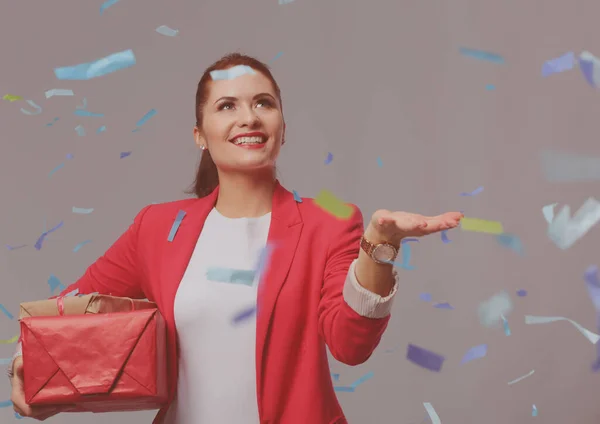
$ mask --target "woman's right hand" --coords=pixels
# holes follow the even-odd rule
[[[13,361],[13,369],[14,375],[12,381],[12,386],[11,399],[14,411],[24,417],[29,417],[41,421],[43,421],[50,417],[69,409],[65,407],[53,406],[29,406],[25,401],[23,378],[23,360],[21,355]]]

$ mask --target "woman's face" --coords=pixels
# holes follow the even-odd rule
[[[285,127],[280,103],[270,80],[259,71],[252,74],[245,74],[233,79],[211,81],[208,88],[209,94],[203,109],[203,121],[194,130],[196,144],[209,150],[212,158],[219,170],[228,172],[262,170],[273,167],[282,143]]]

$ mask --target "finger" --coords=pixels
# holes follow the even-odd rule
[[[38,407],[34,408],[31,409],[33,409],[32,414],[32,418],[42,421],[54,415],[58,414],[61,410],[59,407]]]

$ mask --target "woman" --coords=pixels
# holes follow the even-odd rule
[[[194,188],[198,198],[147,206],[138,214],[130,228],[63,294],[78,288],[80,293],[99,292],[123,297],[144,298],[156,302],[168,325],[170,405],[160,411],[153,423],[193,424],[234,423],[334,424],[347,422],[333,391],[325,345],[336,359],[351,366],[365,362],[376,348],[390,318],[391,305],[399,284],[392,265],[403,237],[418,237],[458,226],[461,213],[449,213],[435,217],[383,210],[376,211],[363,234],[363,218],[356,206],[350,219],[339,220],[307,198],[300,202],[275,179],[275,161],[286,140],[280,90],[266,65],[246,55],[229,54],[208,68],[197,85],[195,142],[203,152]],[[268,245],[272,250],[269,266],[261,280],[261,291],[257,290],[258,278],[250,285],[209,281],[209,268],[253,269],[260,251]],[[12,400],[17,413],[42,419],[62,411],[50,408],[31,408],[25,404],[22,389],[22,360],[18,356],[14,363]],[[232,326],[232,316],[254,303],[258,303],[258,315]]]

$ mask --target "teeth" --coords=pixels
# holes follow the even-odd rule
[[[234,142],[234,144],[238,145],[243,144],[262,144],[264,141],[262,137],[238,137]]]

